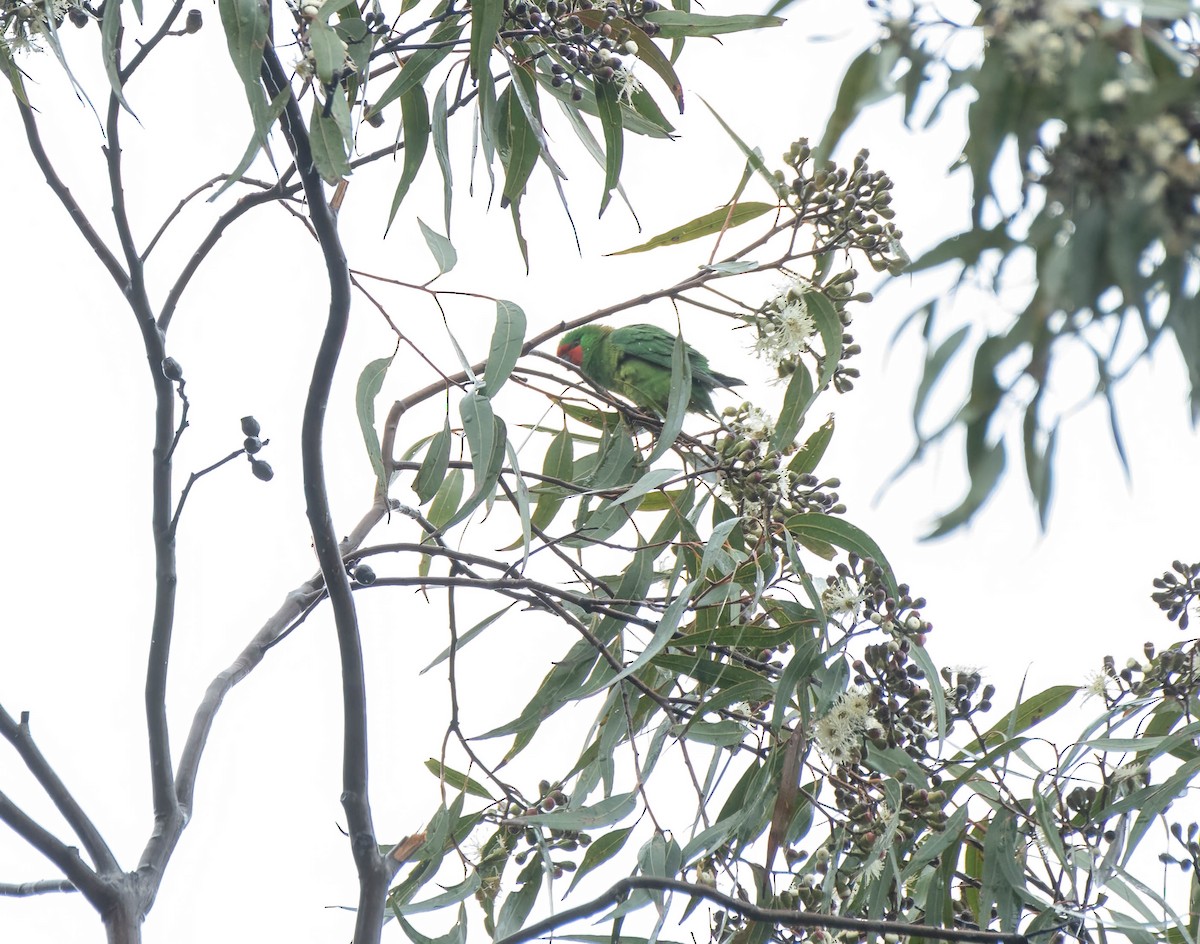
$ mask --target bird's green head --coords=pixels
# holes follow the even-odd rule
[[[613,329],[597,325],[586,325],[572,330],[566,333],[560,338],[557,350],[557,356],[572,363],[577,367],[581,367],[583,363],[585,352],[599,342],[601,338]]]

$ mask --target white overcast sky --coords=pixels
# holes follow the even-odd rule
[[[0,624],[0,701],[12,713],[30,709],[37,741],[132,869],[151,825],[141,689],[152,599],[148,501],[151,398],[133,317],[50,194],[25,149],[15,107],[0,103],[0,141],[4,141],[4,342],[0,347],[0,411],[6,458],[0,469],[5,597]],[[951,508],[966,487],[958,451],[938,451],[873,504],[878,491],[913,445],[908,415],[923,353],[914,332],[891,344],[898,321],[934,293],[935,280],[901,278],[856,317],[862,379],[851,396],[825,398],[817,410],[836,410],[837,434],[821,471],[840,477],[850,518],[877,538],[900,577],[928,598],[935,662],[979,666],[998,687],[997,710],[1010,707],[1027,671],[1029,690],[1083,680],[1105,654],[1136,655],[1147,638],[1166,645],[1178,636],[1149,602],[1150,580],[1175,558],[1196,558],[1198,442],[1188,426],[1183,367],[1166,344],[1134,372],[1118,398],[1133,472],[1127,485],[1110,443],[1103,408],[1086,405],[1062,429],[1056,471],[1059,483],[1048,533],[1041,534],[1015,458],[1000,493],[970,527],[944,540],[920,543],[937,512]],[[177,751],[201,690],[314,567],[300,493],[298,432],[301,400],[326,310],[321,261],[304,230],[271,207],[236,223],[203,267],[171,330],[170,351],[183,365],[193,406],[176,482],[239,445],[238,417],[251,412],[262,421],[277,479],[264,486],[239,461],[196,487],[180,531],[181,594],[169,705]],[[444,286],[511,298],[529,313],[530,332],[680,278],[703,259],[688,247],[646,256],[601,258],[724,202],[740,175],[740,156],[699,101],[701,94],[772,164],[798,134],[819,137],[845,63],[871,39],[872,26],[860,4],[796,3],[781,30],[691,43],[680,66],[689,101],[676,143],[627,140],[624,183],[642,221],[642,235],[619,203],[595,223],[600,174],[560,124],[555,133],[584,250],[577,255],[547,173],[539,167],[524,205],[533,272],[526,278],[505,211],[486,212],[484,173],[467,196],[469,124],[451,123],[457,187],[452,236],[462,261]],[[324,614],[314,618],[229,697],[214,729],[195,810],[146,927],[147,941],[287,940],[299,943],[347,940],[350,918],[325,906],[354,902],[353,870],[340,833],[340,703],[332,629]],[[234,164],[248,138],[245,102],[226,60],[215,7],[204,4],[205,30],[167,42],[127,92],[142,125],[126,120],[124,140],[129,208],[142,244],[185,192]],[[445,646],[444,607],[400,592],[360,595],[372,701],[372,766],[377,828],[384,841],[421,829],[436,804],[436,782],[420,764],[439,750],[445,680],[414,674]],[[902,133],[895,102],[869,113],[843,139],[843,157],[864,145],[896,181],[895,207],[913,257],[967,222],[967,178],[945,175],[961,141],[965,98],[957,97],[933,134]],[[420,282],[434,274],[413,215],[441,229],[441,183],[431,158],[386,241],[380,239],[398,168],[381,164],[354,176],[340,223],[355,267]],[[354,380],[364,363],[391,352],[388,330],[368,305],[357,300],[327,426],[335,525],[345,532],[370,502],[371,476],[353,413]],[[47,147],[63,177],[107,236],[98,123],[63,82],[49,56],[26,61]],[[517,628],[477,644],[475,685],[511,713],[566,643]],[[8,942],[99,940],[99,921],[78,895],[0,901],[0,938]],[[723,323],[696,318],[686,333],[721,370],[749,378],[766,374]],[[446,364],[454,364],[434,309],[421,297],[383,292],[395,317]],[[213,209],[197,202],[157,252],[151,288],[158,300]],[[50,878],[54,870],[8,832],[0,832],[0,882]],[[60,826],[10,750],[0,750],[0,787],[53,828]],[[493,309],[483,303],[450,306],[452,325],[472,356],[485,353]],[[66,28],[69,56],[94,99],[105,97],[94,34]],[[385,405],[426,378],[403,353],[380,398]],[[1054,389],[1059,405],[1080,402],[1093,380],[1083,359]],[[405,422],[405,445],[440,425],[440,401]],[[932,411],[950,409],[966,383],[962,372],[948,376]],[[782,388],[752,382],[747,394],[776,410]],[[666,305],[628,316],[674,327],[674,311]],[[986,313],[986,299],[962,298],[955,319]],[[396,523],[380,539],[410,539],[412,528]],[[745,11],[745,4],[712,2],[710,12]],[[669,100],[652,75],[642,75],[662,104]],[[524,777],[553,773],[531,760]]]

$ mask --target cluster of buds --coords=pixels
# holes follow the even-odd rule
[[[1112,656],[1105,656],[1103,662],[1103,675],[1116,684],[1121,695],[1142,698],[1158,695],[1165,699],[1175,700],[1187,706],[1200,691],[1200,679],[1196,664],[1197,648],[1196,644],[1174,646],[1160,653],[1152,643],[1148,642],[1143,645],[1144,662],[1131,657],[1119,671]]]
[[[992,684],[983,685],[980,673],[976,670],[953,670],[947,667],[941,670],[941,675],[946,684],[946,700],[950,713],[951,719],[968,719],[976,713],[990,710],[996,689]]]
[[[1151,597],[1155,604],[1166,613],[1168,619],[1173,622],[1178,621],[1180,630],[1186,630],[1189,624],[1188,606],[1200,596],[1200,562],[1185,565],[1177,559],[1172,565],[1172,571],[1165,571],[1161,577],[1153,579],[1155,590]]]
[[[584,95],[578,81],[590,79],[605,83],[615,82],[620,84],[622,95],[627,99],[640,87],[629,71],[629,60],[637,56],[639,47],[634,35],[653,36],[659,29],[646,19],[646,15],[660,8],[654,0],[609,0],[606,4],[589,0],[543,0],[542,6],[529,0],[508,1],[505,5],[501,32],[504,36],[525,41],[538,39],[552,55],[551,69],[552,81],[555,88],[570,84],[573,101],[580,101]]]
[[[1185,855],[1181,857],[1177,857],[1165,852],[1159,855],[1159,860],[1165,865],[1175,865],[1185,874],[1195,869],[1200,873],[1200,842],[1197,837],[1200,833],[1200,824],[1193,822],[1189,823],[1186,828],[1186,837],[1184,828],[1181,823],[1175,822],[1170,825],[1169,830],[1171,837],[1183,848]]]
[[[722,487],[736,509],[744,517],[743,528],[748,537],[755,539],[783,528],[791,516],[804,513],[843,514],[846,510],[836,490],[841,484],[838,478],[822,480],[809,473],[799,474],[783,466],[784,453],[770,446],[769,436],[747,428],[744,422],[748,411],[756,409],[745,404],[738,408],[726,408],[724,431],[716,443]]]
[[[537,854],[542,850],[558,851],[572,853],[589,845],[591,841],[590,835],[574,830],[564,830],[509,822],[503,827],[516,844],[523,843],[527,847],[516,852],[513,858],[516,865],[523,865],[531,854]],[[504,809],[505,819],[516,817],[548,813],[569,803],[569,797],[562,789],[561,784],[542,780],[538,786],[538,800],[528,806],[511,800]],[[553,860],[553,873],[556,878],[576,870],[578,866],[572,859]]]
[[[900,244],[903,233],[892,222],[896,212],[891,208],[893,182],[884,171],[869,171],[867,163],[868,152],[864,149],[856,155],[849,171],[827,160],[817,167],[808,140],[802,137],[782,156],[792,172],[792,179],[783,171],[776,171],[776,178],[800,220],[812,226],[816,234],[816,245],[821,251],[856,250],[862,252],[876,271],[900,272],[909,261]],[[870,295],[856,296],[850,279],[846,300],[870,300]]]

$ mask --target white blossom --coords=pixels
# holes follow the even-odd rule
[[[809,349],[809,342],[816,331],[815,321],[809,312],[807,302],[803,294],[790,290],[772,301],[760,323],[760,335],[755,344],[756,353],[776,364],[784,360],[796,357]]]

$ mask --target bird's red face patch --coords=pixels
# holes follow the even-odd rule
[[[557,356],[570,362],[578,367],[582,365],[583,352],[581,344],[577,341],[572,344],[562,343],[557,350]]]

